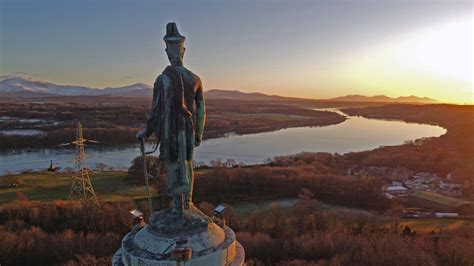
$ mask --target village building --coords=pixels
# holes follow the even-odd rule
[[[393,195],[397,195],[404,194],[409,190],[405,187],[400,185],[391,185],[393,186],[388,186],[384,189],[386,193]]]
[[[440,188],[443,189],[451,189],[449,190],[458,189],[462,189],[463,185],[462,184],[455,181],[451,179],[446,179],[444,180],[440,180],[439,185]]]

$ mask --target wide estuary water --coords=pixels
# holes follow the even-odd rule
[[[446,129],[433,125],[410,123],[400,121],[372,119],[350,116],[346,121],[336,125],[317,127],[303,127],[283,129],[271,132],[243,135],[232,135],[222,138],[206,140],[195,150],[195,161],[209,163],[210,161],[219,159],[223,161],[230,159],[247,164],[255,164],[262,163],[265,159],[281,155],[295,154],[301,152],[318,152],[343,153],[368,150],[383,146],[399,145],[407,141],[427,137],[436,137],[444,134]],[[47,168],[51,160],[58,166],[62,168],[69,167],[74,167],[73,161],[75,149],[54,149],[22,150],[6,152],[0,152],[0,175],[10,172],[19,172],[27,170],[38,170]],[[114,148],[95,148],[91,146],[87,147],[86,151],[88,155],[88,166],[93,167],[99,163],[117,167],[128,167],[133,158],[139,155],[138,145],[125,145]]]

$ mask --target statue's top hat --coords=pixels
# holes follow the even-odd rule
[[[178,44],[183,45],[185,40],[185,37],[180,34],[178,30],[177,26],[175,22],[171,22],[167,24],[166,29],[166,34],[163,39],[166,43],[167,45]]]

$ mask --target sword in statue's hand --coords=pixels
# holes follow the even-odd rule
[[[152,202],[150,193],[149,184],[149,178],[153,178],[153,176],[152,176],[147,173],[146,156],[148,154],[154,153],[157,150],[158,144],[155,146],[154,150],[150,151],[145,151],[145,136],[144,132],[138,132],[136,136],[139,141],[140,139],[140,149],[142,156],[143,166],[143,170],[146,187],[147,197],[148,195],[148,201],[150,208],[151,212],[153,212]]]

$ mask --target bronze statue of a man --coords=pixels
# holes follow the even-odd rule
[[[202,84],[200,78],[183,66],[184,48],[185,37],[179,34],[176,23],[172,22],[167,24],[164,40],[166,44],[166,51],[171,65],[167,66],[163,72],[157,78],[154,84],[152,105],[145,131],[137,133],[137,138],[141,140],[150,136],[155,133],[159,144],[160,160],[167,163],[167,193],[173,197],[173,212],[181,212],[192,205],[192,195],[194,178],[192,161],[194,148],[200,145],[202,138],[205,121],[205,107]]]

